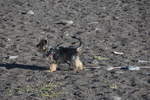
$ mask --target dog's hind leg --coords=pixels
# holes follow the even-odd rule
[[[79,71],[84,69],[83,64],[80,59],[79,56],[77,56],[74,62],[75,70],[75,71]]]

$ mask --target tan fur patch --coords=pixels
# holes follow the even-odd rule
[[[50,72],[55,72],[57,69],[57,64],[51,64],[50,67]]]
[[[78,56],[75,60],[75,71],[79,71],[84,69],[83,64],[80,60],[80,58]]]

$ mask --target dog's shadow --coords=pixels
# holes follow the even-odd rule
[[[11,69],[16,68],[30,70],[37,70],[42,71],[47,70],[49,69],[45,67],[47,66],[41,66],[31,65],[17,64],[1,63],[0,62],[0,67],[5,67],[7,69]]]

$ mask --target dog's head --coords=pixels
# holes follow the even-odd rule
[[[52,56],[56,54],[57,50],[57,49],[53,47],[49,47],[48,51],[45,53],[45,57]]]
[[[40,41],[36,46],[38,50],[38,51],[42,52],[46,52],[48,48],[47,47],[47,40],[44,39],[40,40]]]

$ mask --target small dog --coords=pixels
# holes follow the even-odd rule
[[[53,72],[57,70],[58,65],[62,63],[66,63],[75,67],[74,69],[75,71],[79,71],[84,69],[83,64],[81,61],[79,56],[80,56],[82,42],[80,41],[82,40],[73,36],[72,38],[79,40],[80,43],[79,46],[76,47],[74,46],[65,47],[59,45],[62,45],[60,44],[54,47],[48,48],[47,43],[48,43],[47,40],[43,39],[35,46],[38,48],[38,51],[43,52],[44,56],[47,57],[50,62],[50,72]]]

